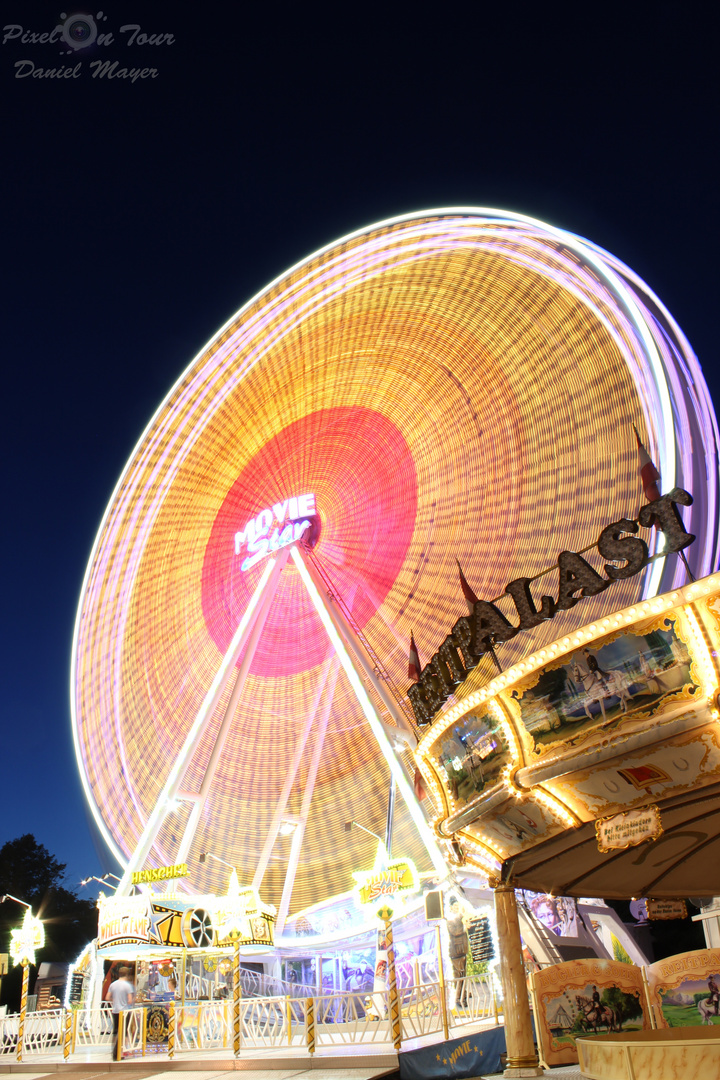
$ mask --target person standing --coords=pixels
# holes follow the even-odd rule
[[[452,966],[456,992],[455,997],[455,1003],[458,1008],[467,1008],[467,996],[466,977],[467,957],[469,949],[469,940],[462,911],[457,897],[451,896],[449,902],[449,912],[446,922],[449,938],[449,956]]]
[[[117,1051],[119,1020],[120,1012],[130,1008],[133,1002],[135,990],[133,984],[128,980],[129,967],[123,966],[119,968],[118,977],[108,988],[106,999],[111,1002],[111,1006],[113,1018],[113,1035],[112,1058],[116,1057]]]

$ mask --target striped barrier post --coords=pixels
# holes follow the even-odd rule
[[[241,991],[240,974],[240,951],[239,946],[236,942],[234,947],[233,968],[233,1048],[234,1056],[238,1057],[240,1053],[241,1035],[240,1012]]]
[[[118,1014],[118,1033],[116,1045],[116,1060],[121,1061],[122,1059],[123,1047],[125,1035],[125,1022],[127,1014],[125,1010],[121,1010]]]
[[[71,1051],[73,1031],[73,1024],[74,1014],[72,1010],[66,1008],[64,1015],[64,1031],[63,1056],[66,1061],[69,1058]]]
[[[311,1054],[315,1054],[316,1036],[314,1000],[312,997],[307,997],[305,1005],[307,1050]]]
[[[397,989],[392,924],[391,919],[384,919],[385,937],[387,945],[387,963],[389,1004],[392,1038],[395,1050],[399,1050],[401,1046],[401,1030],[400,1007]]]
[[[175,1051],[175,1005],[172,1000],[169,1004],[168,1031],[168,1058],[173,1060]]]
[[[27,959],[22,960],[23,975],[21,1005],[18,1029],[17,1054],[17,1061],[22,1062],[25,1022],[26,1016],[29,974],[29,965]]]

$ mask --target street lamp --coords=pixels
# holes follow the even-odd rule
[[[233,870],[236,870],[236,867],[232,864],[229,863],[210,852],[204,852],[200,853],[198,858],[200,863],[205,863],[207,858],[211,858],[220,863],[228,867]]]
[[[107,873],[102,878],[95,875],[91,875],[80,881],[80,885],[83,886],[88,885],[90,881],[94,880],[102,884],[108,884],[108,878],[115,878],[119,883],[120,879],[115,874]],[[118,886],[109,886],[116,889]]]
[[[4,894],[0,899],[0,903],[3,903],[7,900],[12,900],[26,907],[26,908],[31,909],[31,905],[28,903],[10,894]]]
[[[29,966],[35,963],[35,951],[44,945],[45,936],[42,922],[32,914],[32,909],[30,904],[10,894],[4,894],[0,900],[0,904],[10,899],[26,908],[22,926],[11,932],[10,951],[13,962],[22,965],[23,975],[20,1016],[18,1026],[17,1060],[22,1061],[29,976]]]
[[[354,820],[352,820],[345,823],[344,828],[345,832],[351,832],[353,825],[375,838],[385,847],[385,841],[377,834]]]

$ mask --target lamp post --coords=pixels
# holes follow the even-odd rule
[[[109,884],[108,882],[108,878],[114,878],[119,883],[120,880],[115,874],[108,873],[100,877],[94,875],[90,875],[80,881],[80,886],[87,886],[93,879],[103,885]],[[117,885],[114,886],[110,885],[111,888],[117,889]]]
[[[29,966],[35,963],[35,950],[42,947],[44,943],[44,929],[40,920],[33,916],[30,904],[10,894],[4,894],[0,900],[0,904],[9,899],[27,908],[21,928],[11,931],[10,953],[14,963],[22,965],[23,975],[20,1016],[18,1025],[17,1058],[18,1062],[22,1061],[25,1021],[26,1017],[29,974]]]

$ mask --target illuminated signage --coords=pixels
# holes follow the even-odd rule
[[[239,887],[236,871],[232,871],[227,896],[218,898],[215,906],[213,918],[219,945],[235,944],[240,945],[260,945],[273,946],[274,937],[275,907],[262,903],[257,889],[251,886]]]
[[[10,953],[14,964],[26,963],[35,964],[35,951],[43,946],[45,942],[45,934],[42,922],[32,915],[31,909],[27,908],[21,928],[11,930]]]
[[[99,901],[98,947],[131,944],[148,944],[150,940],[150,913],[147,899],[143,897],[123,897],[119,898],[105,897],[101,895]]]
[[[398,894],[416,891],[419,887],[419,881],[415,865],[406,858],[389,859],[384,845],[379,843],[374,866],[372,870],[352,873],[356,883],[355,895],[357,903],[362,906],[375,905],[381,907],[386,904],[391,908],[397,908]]]
[[[188,876],[188,868],[186,863],[155,868],[134,872],[131,879],[133,885],[162,881],[173,880],[177,878]]]
[[[235,555],[240,555],[245,546],[248,553],[241,566],[242,571],[246,571],[266,556],[297,541],[311,525],[310,518],[316,514],[315,498],[314,494],[306,494],[286,499],[262,511],[248,522],[243,530],[236,532],[234,537]]]
[[[681,488],[675,488],[666,495],[642,507],[637,520],[622,519],[607,526],[601,533],[596,545],[601,556],[609,561],[604,565],[605,578],[576,552],[562,551],[558,557],[558,599],[542,595],[540,610],[536,608],[530,589],[531,578],[520,578],[506,585],[505,594],[513,601],[519,621],[514,626],[492,601],[479,600],[474,604],[472,614],[459,619],[436,653],[422,671],[419,680],[407,691],[418,725],[427,724],[485,654],[491,653],[495,646],[575,605],[581,598],[599,593],[615,581],[628,578],[640,572],[650,562],[647,544],[637,536],[638,524],[646,528],[658,527],[666,535],[663,555],[680,551],[694,541],[695,537],[686,532],[676,506],[692,506],[692,496]]]

